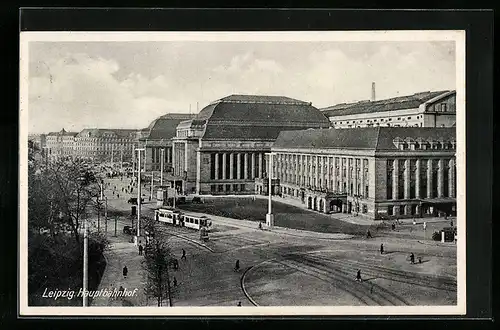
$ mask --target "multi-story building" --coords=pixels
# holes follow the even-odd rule
[[[32,141],[37,148],[41,150],[45,147],[46,147],[46,135],[44,134],[29,134],[28,139]]]
[[[430,216],[444,213],[453,215],[456,205],[456,172],[455,155],[456,151],[455,128],[378,127],[374,128],[340,129],[324,129],[281,132],[272,148],[273,156],[273,178],[279,179],[280,191],[283,196],[297,199],[308,208],[327,213],[334,212],[355,213],[377,219]],[[262,182],[256,182],[256,189],[258,193]]]
[[[184,192],[196,192],[200,194],[242,194],[254,192],[255,178],[263,178],[266,172],[265,153],[268,152],[281,130],[300,130],[308,128],[329,128],[328,119],[316,108],[311,103],[280,96],[232,95],[213,102],[201,110],[195,118],[179,123],[176,135],[172,140],[173,146],[172,162],[174,176],[182,180]]]
[[[354,103],[344,103],[321,109],[330,121],[333,128],[385,127],[454,127],[456,122],[456,91],[434,91],[376,101],[362,101]]]
[[[64,128],[58,132],[52,132],[46,135],[46,140],[47,154],[49,155],[49,159],[58,159],[64,157],[72,156],[73,152],[74,137],[79,133],[73,132],[67,132]]]
[[[163,172],[170,172],[172,167],[172,140],[176,135],[176,129],[180,122],[194,118],[194,114],[168,113],[154,120],[147,128],[143,130],[144,134],[139,140],[140,147],[146,149],[146,157],[140,160],[145,162],[146,171],[161,171],[161,157],[163,156],[164,163]]]
[[[137,136],[137,130],[133,129],[84,129],[74,137],[73,155],[77,157],[91,159],[96,162],[115,162],[117,163],[122,161],[129,162],[133,159],[134,151],[138,143]]]

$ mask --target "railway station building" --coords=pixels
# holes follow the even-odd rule
[[[303,130],[309,128],[329,128],[329,121],[321,112],[310,103],[282,96],[232,95],[215,101],[203,108],[193,119],[181,122],[177,127],[176,135],[172,140],[173,147],[172,160],[174,176],[184,180],[182,191],[186,193],[211,194],[253,194],[255,190],[255,178],[265,178],[266,168],[265,153],[270,152],[273,144],[281,131]]]
[[[374,95],[372,100],[361,101],[354,103],[344,103],[321,109],[321,110],[330,120],[332,127],[339,128],[380,127],[454,127],[456,122],[456,91],[429,91],[406,96],[404,96],[381,100],[375,100]]]
[[[298,200],[307,208],[326,213],[341,212],[363,215],[376,220],[381,219],[451,215],[456,212],[456,170],[455,157],[456,149],[455,128],[397,127],[368,127],[351,129],[325,129],[290,131],[282,131],[272,147],[273,157],[273,177],[279,180],[281,197]]]
[[[148,172],[161,170],[161,157],[164,157],[163,169],[166,174],[172,171],[172,138],[176,136],[176,129],[180,122],[194,118],[194,114],[169,113],[155,119],[148,127],[142,130],[139,140],[139,147],[146,149],[146,157],[141,159],[145,166],[145,170]]]

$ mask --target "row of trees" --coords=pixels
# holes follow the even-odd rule
[[[29,141],[28,150],[28,262],[28,281],[30,294],[35,294],[38,290],[53,286],[60,289],[65,286],[80,287],[82,282],[83,246],[83,222],[85,218],[90,218],[97,208],[101,207],[99,199],[100,192],[99,179],[84,160],[67,158],[49,162],[35,145]],[[108,245],[105,235],[95,231],[91,231],[89,237],[89,267],[92,271],[92,265],[102,268],[102,253]],[[93,274],[89,274],[89,288],[92,283],[98,285],[98,279],[93,278]]]

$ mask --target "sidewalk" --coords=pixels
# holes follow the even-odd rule
[[[130,297],[120,297],[116,298],[102,297],[95,298],[90,306],[147,306],[147,299],[144,293],[144,280],[141,261],[144,257],[138,255],[137,247],[133,243],[129,243],[130,236],[126,236],[119,231],[117,238],[112,236],[113,232],[109,231],[109,238],[111,245],[109,249],[104,253],[107,263],[104,273],[99,286],[97,290],[106,289],[111,290],[118,289],[121,285],[128,291],[132,291],[136,289],[136,294]],[[128,277],[125,279],[122,272],[125,265],[128,269]]]

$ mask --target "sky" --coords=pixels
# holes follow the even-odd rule
[[[28,103],[29,133],[46,133],[63,129],[77,132],[85,128],[145,128],[154,119],[166,113],[190,113],[195,113],[213,101],[232,94],[280,95],[310,102],[319,108],[347,102],[370,99],[372,82],[376,82],[376,98],[381,99],[413,94],[418,92],[456,89],[455,41],[417,41],[364,41],[352,42],[342,41],[320,42],[295,41],[279,42],[180,41],[142,42],[52,42],[30,41],[29,46]]]

